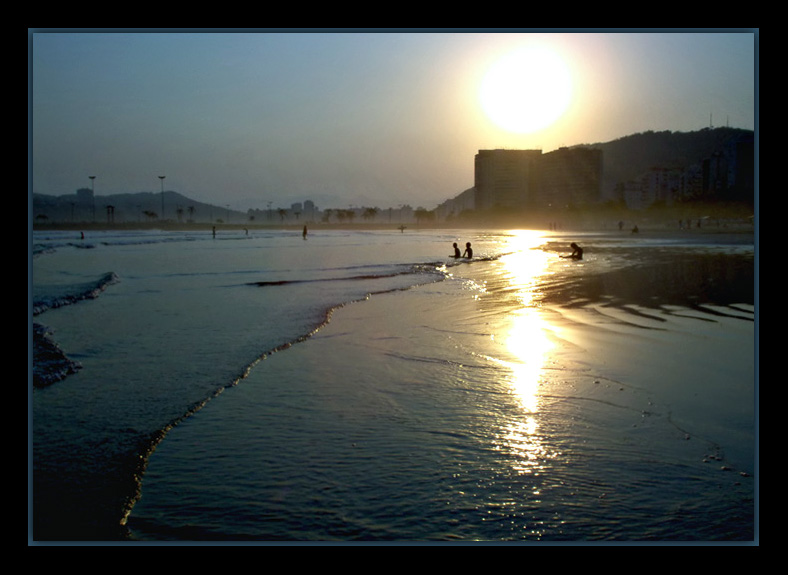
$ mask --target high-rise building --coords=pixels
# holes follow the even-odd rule
[[[602,151],[598,149],[580,148],[563,148],[543,155],[540,150],[480,150],[475,157],[475,209],[506,208],[557,208],[585,205],[599,201],[602,181]]]
[[[543,155],[539,161],[539,178],[537,204],[542,207],[564,208],[581,206],[595,203],[600,200],[602,178],[603,160],[602,150],[589,148],[562,148]]]
[[[494,150],[480,150],[475,157],[475,199],[476,209],[487,209],[497,207],[525,207],[533,198],[537,181],[536,163],[541,155],[541,150],[513,150],[498,149]]]

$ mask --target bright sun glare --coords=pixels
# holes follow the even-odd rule
[[[524,47],[510,52],[494,64],[488,71],[482,81],[479,92],[480,103],[484,111],[493,122],[502,128],[515,133],[529,133],[538,131],[551,125],[566,111],[572,96],[572,82],[569,68],[559,55],[545,47]]]

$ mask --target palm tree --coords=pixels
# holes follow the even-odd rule
[[[414,214],[418,223],[421,223],[423,221],[433,221],[435,218],[435,211],[429,211],[421,207],[420,207],[415,210]]]

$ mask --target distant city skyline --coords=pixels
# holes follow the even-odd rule
[[[712,125],[756,130],[758,38],[757,30],[677,32],[454,32],[291,32],[215,33],[38,31],[29,29],[30,188],[34,192],[62,196],[85,186],[100,195],[169,189],[199,201],[245,211],[311,200],[321,206],[433,207],[473,186],[473,159],[478,150],[499,148],[555,150],[559,147],[604,142],[648,130],[692,131]],[[500,73],[502,60],[526,53],[542,55],[518,64],[531,72]],[[514,110],[497,96],[516,93]],[[504,86],[493,81],[512,77],[520,82]],[[545,126],[539,124],[550,112],[557,118]],[[519,117],[520,112],[537,110],[537,117]]]

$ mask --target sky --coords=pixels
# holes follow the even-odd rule
[[[310,199],[320,208],[413,206],[429,209],[473,186],[474,155],[481,149],[540,149],[546,153],[562,146],[608,142],[641,131],[692,131],[712,126],[757,129],[757,30],[676,32],[409,31],[109,32],[29,30],[29,190],[59,196],[93,185],[97,195],[159,190],[174,190],[192,199],[241,210],[283,207]],[[515,70],[502,68],[506,62],[515,62]]]

